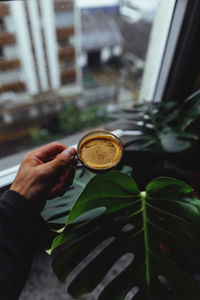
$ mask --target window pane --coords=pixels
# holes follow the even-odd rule
[[[151,30],[159,0],[103,0],[95,1],[81,0],[74,1],[70,0],[31,0],[27,1],[1,1],[0,6],[0,158],[51,141],[59,139],[77,132],[105,125],[109,120],[109,111],[119,106],[124,107],[131,107],[138,99],[143,71],[145,66],[145,61]]]

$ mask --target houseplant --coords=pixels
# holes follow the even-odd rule
[[[70,212],[65,229],[54,241],[51,250],[58,250],[53,262],[53,268],[59,279],[64,283],[69,273],[93,250],[100,245],[101,252],[93,255],[92,259],[74,279],[70,284],[68,291],[76,299],[80,299],[84,294],[92,291],[102,280],[111,267],[124,255],[128,255],[125,268],[119,273],[114,276],[100,294],[97,299],[124,299],[128,292],[132,289],[132,299],[152,300],[163,299],[199,299],[200,289],[193,275],[198,273],[200,265],[199,253],[200,249],[200,202],[191,195],[192,188],[180,180],[164,177],[156,178],[149,183],[144,191],[140,192],[133,178],[119,171],[110,171],[109,173],[98,175],[91,179],[81,194]]]
[[[184,180],[190,184],[199,192],[199,181],[200,162],[199,158],[200,144],[200,91],[192,95],[181,104],[174,101],[165,103],[146,103],[135,106],[130,110],[122,110],[119,114],[115,116],[118,120],[111,129],[120,128],[127,130],[137,130],[142,134],[122,137],[125,146],[126,154],[122,163],[131,165],[133,169],[133,174],[141,189],[152,179],[157,176],[172,176]],[[142,164],[145,165],[145,172],[143,172]]]
[[[54,240],[51,251],[57,253],[52,266],[60,281],[64,282],[71,271],[81,260],[100,245],[99,254],[95,254],[89,262],[70,284],[68,290],[77,299],[90,292],[101,282],[105,275],[116,262],[125,257],[122,269],[115,274],[104,289],[99,292],[98,299],[125,299],[129,291],[129,299],[155,300],[160,299],[199,299],[200,290],[197,281],[200,262],[199,258],[200,208],[199,200],[192,194],[193,188],[198,190],[198,180],[197,173],[199,169],[198,151],[199,147],[198,125],[200,100],[199,91],[183,103],[182,107],[176,103],[147,104],[139,105],[131,111],[125,111],[120,114],[121,129],[141,130],[141,136],[130,136],[124,140],[126,154],[123,163],[132,166],[131,176],[116,171],[101,175],[94,176],[90,173],[79,170],[76,175],[75,184],[67,194],[57,202],[52,203],[44,212],[45,217],[52,223],[63,224],[67,219],[67,225],[62,233]],[[167,177],[153,178],[161,175],[174,175],[180,179],[184,179],[191,184],[192,188],[187,184],[179,180]],[[132,177],[136,179],[137,185]]]

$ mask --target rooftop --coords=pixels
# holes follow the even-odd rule
[[[100,49],[104,47],[112,47],[118,45],[122,46],[124,42],[124,39],[114,18],[112,15],[107,15],[100,12],[97,13],[93,15],[90,14],[83,10],[82,15],[82,46],[83,50],[87,51],[96,50]]]

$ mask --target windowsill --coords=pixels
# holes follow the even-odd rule
[[[40,146],[36,146],[36,147],[29,149],[26,150],[0,159],[0,189],[11,184],[15,177],[17,173],[20,164],[25,154],[39,147]],[[66,145],[72,145],[76,144],[79,139],[85,134],[85,132],[81,132],[76,134],[75,134],[59,140],[59,142],[60,142]]]
[[[22,159],[23,159],[24,155],[34,149],[30,149],[13,155],[0,159],[0,189],[10,185],[14,179],[17,173],[20,164]],[[76,148],[77,144],[77,142],[82,136],[88,132],[89,131],[83,131],[85,132],[80,132],[74,135],[69,136],[58,141],[66,145],[72,146]],[[117,130],[112,131],[116,136],[121,137],[125,135],[137,135],[141,133],[138,131],[126,131],[119,129]],[[94,129],[93,130],[103,129],[103,127],[99,127]]]
[[[39,145],[34,147],[18,153],[5,157],[0,159],[0,175],[2,171],[12,167],[20,164],[25,154],[39,147]],[[58,141],[66,145],[72,145],[77,143],[77,142],[84,133],[76,133],[78,134],[71,135],[61,139]]]

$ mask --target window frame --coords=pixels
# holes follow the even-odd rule
[[[181,102],[183,102],[190,94],[194,92],[194,87],[200,68],[200,17],[200,0],[194,0],[192,1],[188,1],[188,3],[184,18],[182,27],[178,39],[177,46],[172,59],[171,65],[167,79],[166,83],[163,89],[163,101],[167,101],[174,100]],[[181,0],[178,1],[181,2]]]
[[[143,77],[141,90],[140,97],[140,102],[145,101],[150,101],[158,102],[162,101],[164,93],[170,70],[173,66],[173,60],[176,48],[178,43],[179,37],[184,20],[187,10],[189,0],[170,0],[166,1],[160,1],[158,7],[157,12],[153,26],[151,34],[146,63],[145,71]],[[160,21],[162,18],[162,26],[160,26]]]

